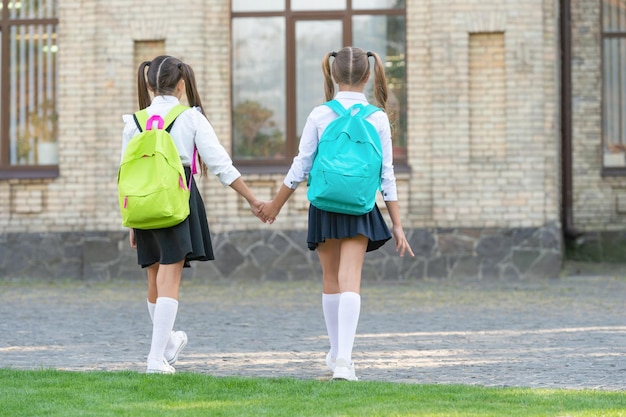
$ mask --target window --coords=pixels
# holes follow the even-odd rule
[[[309,112],[324,101],[323,77],[321,67],[323,57],[327,52],[339,50],[348,44],[377,52],[385,62],[390,95],[388,110],[392,124],[394,155],[398,163],[406,161],[406,139],[405,0],[267,0],[262,2],[255,0],[232,0],[232,46],[233,157],[239,166],[252,165],[288,165],[297,153],[299,138]],[[372,80],[365,92],[373,102]]]
[[[138,69],[142,62],[151,60],[158,56],[166,55],[165,40],[161,39],[162,40],[138,40],[134,42],[134,65],[132,68],[132,72],[133,78],[136,78]],[[185,94],[181,99],[181,104],[188,105]],[[134,97],[138,96],[137,84],[135,86],[134,93]],[[150,91],[148,93],[153,100],[154,94]]]
[[[602,0],[602,56],[603,78],[602,119],[602,132],[604,156],[604,168],[609,170],[622,171],[626,168],[626,1]]]
[[[0,89],[2,93],[0,101],[0,177],[6,178],[35,177],[53,177],[58,175],[58,150],[57,75],[57,30],[58,24],[56,0],[0,0],[0,58]]]

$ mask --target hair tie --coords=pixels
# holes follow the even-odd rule
[[[337,55],[337,53],[336,52],[332,52],[329,54],[333,57],[336,57]]]
[[[182,69],[182,63],[179,63],[178,62],[177,67],[179,70]]]
[[[368,58],[373,56],[373,53],[369,51],[368,50],[367,55]]]

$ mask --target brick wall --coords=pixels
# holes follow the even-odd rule
[[[476,1],[422,1],[407,3],[407,36],[411,49],[408,65],[409,85],[409,129],[410,133],[409,160],[413,173],[410,183],[411,224],[444,227],[459,225],[478,227],[528,227],[558,222],[558,114],[556,104],[558,99],[556,30],[558,21],[555,9],[557,2],[528,1],[524,2]]]
[[[86,1],[66,0],[59,3],[59,76],[58,89],[59,111],[59,159],[60,177],[53,180],[18,180],[0,181],[0,225],[4,233],[17,232],[100,231],[121,230],[116,198],[116,177],[120,154],[122,114],[136,111],[136,70],[139,61],[161,53],[178,56],[194,68],[207,112],[224,146],[230,148],[230,98],[229,2],[221,0],[207,1],[196,0],[173,4],[164,2],[162,8],[139,1]],[[216,231],[257,226],[234,191],[221,186],[214,177],[200,180],[202,191],[210,206],[210,215]]]
[[[399,202],[404,225],[411,235],[420,257],[395,266],[382,253],[378,259],[378,274],[410,274],[417,276],[453,276],[461,271],[467,275],[524,277],[531,273],[552,276],[559,267],[561,250],[558,215],[558,57],[556,0],[515,2],[494,0],[407,1],[408,147],[408,171],[398,172]],[[207,113],[223,145],[231,149],[229,1],[221,0],[191,0],[183,2],[146,2],[135,0],[59,1],[59,94],[60,128],[59,157],[60,177],[53,180],[0,180],[0,250],[0,272],[10,270],[9,260],[18,235],[27,233],[29,242],[43,241],[54,244],[71,241],[72,255],[81,246],[84,265],[81,270],[74,257],[68,263],[78,275],[89,278],[93,263],[109,272],[97,276],[115,275],[129,261],[123,237],[116,197],[116,180],[122,127],[121,114],[136,111],[136,65],[152,49],[179,57],[193,66]],[[291,253],[281,242],[302,246],[302,242],[283,237],[306,230],[308,205],[304,187],[300,187],[272,226],[260,224],[237,194],[211,176],[199,180],[213,233],[219,237],[221,248],[244,244],[246,231],[278,244],[276,251]],[[271,174],[247,174],[243,177],[262,200],[275,195],[285,173]],[[247,258],[257,243],[249,241],[239,254],[248,260],[247,272],[269,263]],[[110,250],[85,250],[93,244]],[[63,275],[63,261],[55,274]]]
[[[505,37],[503,32],[494,32],[490,33],[469,33],[469,140],[470,162],[475,163],[506,159],[506,94]]]

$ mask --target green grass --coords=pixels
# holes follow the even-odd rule
[[[422,385],[374,382],[351,382],[256,378],[220,377],[191,373],[179,373],[175,375],[150,375],[134,372],[69,372],[49,370],[29,371],[0,369],[0,416],[96,416],[100,417],[113,416],[261,416],[439,416],[443,417],[470,416],[509,416],[600,417],[626,416],[626,393],[588,390],[566,390],[511,388],[488,388],[454,385]]]

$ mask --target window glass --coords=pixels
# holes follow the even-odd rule
[[[11,27],[9,56],[10,70],[9,109],[10,163],[14,165],[54,165],[58,163],[58,116],[56,102],[57,55],[58,49],[56,39],[56,25],[23,25]]]
[[[4,147],[2,142],[4,139],[5,131],[2,125],[2,117],[0,117],[0,167],[5,164],[5,161],[11,160],[7,156],[4,151]],[[2,113],[3,109],[6,105],[6,101],[3,97],[0,101],[0,116]],[[0,80],[4,79],[3,78],[3,70],[5,66],[0,64]],[[3,43],[3,32],[4,31],[0,30],[0,45],[4,44]],[[10,148],[14,147],[14,144],[10,144]],[[5,96],[3,93],[0,97]],[[0,14],[2,10],[0,7]]]
[[[285,10],[285,0],[232,0],[232,12],[252,12],[275,11],[281,11]]]
[[[353,17],[353,44],[367,51],[376,52],[384,62],[389,94],[387,110],[392,126],[392,137],[395,157],[401,157],[405,156],[406,140],[406,70],[405,17],[393,15],[358,15]],[[373,91],[373,83],[374,79],[373,68],[374,62],[371,58],[372,72],[366,90],[370,102],[375,103]]]
[[[626,31],[626,1],[604,0],[603,3],[602,13],[603,21],[603,28],[604,32],[622,32]]]
[[[279,17],[233,18],[232,27],[232,53],[233,83],[232,88],[234,157],[241,159],[262,159],[285,158],[285,56],[285,20]]]
[[[9,16],[12,19],[35,19],[52,18],[56,17],[57,0],[9,0],[8,4]]]
[[[626,2],[603,0],[602,7],[603,42],[602,47],[603,54],[602,61],[603,70],[602,115],[602,142],[604,151],[603,158],[603,166],[609,168],[626,168],[626,88],[626,39]]]
[[[342,10],[346,9],[346,0],[314,0],[316,1],[308,0],[291,0],[291,9],[295,11],[314,10]]]
[[[158,56],[166,55],[165,40],[138,40],[134,42],[134,54],[132,72],[135,77],[137,70],[143,61],[151,61],[151,60]],[[181,99],[181,104],[185,105],[189,105],[185,94]],[[138,96],[137,84],[135,85],[134,92],[134,97]],[[154,93],[152,91],[148,91],[151,101],[154,97]]]
[[[323,72],[321,68],[323,58],[327,53],[341,49],[342,45],[342,21],[328,20],[330,21],[297,21],[296,26],[296,72],[297,94],[297,135],[300,136],[308,115],[312,109],[325,101]]]
[[[405,0],[352,0],[352,5],[353,9],[357,10],[366,9],[384,9],[405,8]]]
[[[321,64],[325,54],[349,44],[379,53],[385,65],[390,96],[387,109],[390,117],[396,161],[406,160],[406,86],[405,57],[405,0],[300,0],[280,1],[232,0],[232,72],[233,137],[232,154],[235,160],[246,164],[281,165],[290,162],[297,153],[299,139],[309,112],[325,100]],[[373,82],[365,89],[369,99],[373,102]]]
[[[604,89],[603,94],[603,130],[605,155],[605,165],[612,166],[626,166],[625,152],[626,148],[626,94],[622,86],[626,85],[626,39],[605,39],[603,50]]]

